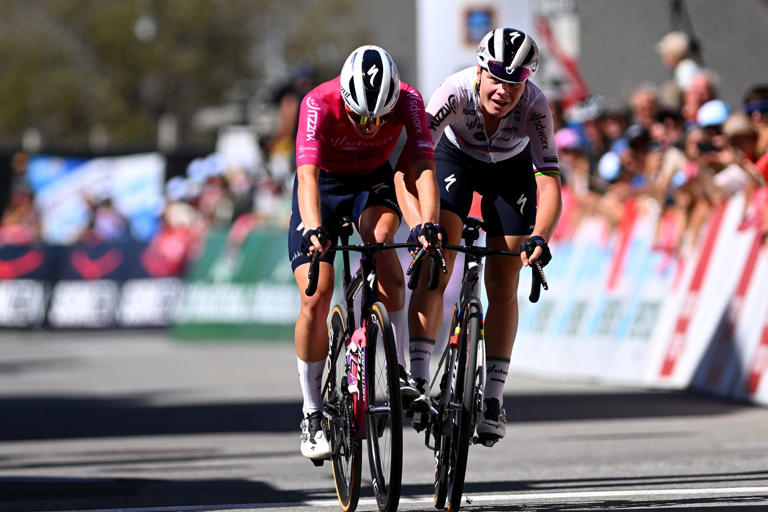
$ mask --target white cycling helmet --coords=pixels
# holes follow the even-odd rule
[[[485,69],[496,78],[503,81],[513,83],[521,83],[532,77],[539,65],[539,52],[535,41],[528,35],[522,31],[511,28],[498,28],[487,33],[480,42],[477,49],[477,59],[478,65]]]
[[[340,79],[342,96],[346,104],[358,115],[367,118],[379,118],[391,112],[397,102],[400,91],[400,80],[398,70],[390,55],[383,49],[374,45],[366,45],[358,48],[351,53],[343,65]]]

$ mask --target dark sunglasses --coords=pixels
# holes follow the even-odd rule
[[[746,113],[751,116],[754,112],[768,113],[768,100],[758,100],[749,102],[744,105],[744,109]]]
[[[524,67],[516,67],[511,69],[503,65],[503,62],[493,60],[489,60],[487,63],[489,73],[499,80],[514,83],[521,83],[525,81],[530,77],[532,73],[531,69]]]

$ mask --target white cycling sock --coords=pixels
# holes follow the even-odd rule
[[[430,365],[431,358],[435,345],[435,340],[429,338],[423,337],[412,336],[409,343],[410,367],[411,374],[414,379],[418,378],[429,381]]]
[[[297,363],[299,375],[299,379],[303,396],[303,402],[302,411],[305,417],[311,413],[322,409],[321,383],[326,361],[324,360],[313,362],[306,362],[297,357]]]
[[[498,399],[500,404],[503,404],[503,392],[509,368],[510,360],[511,359],[497,356],[486,355],[486,381],[485,385],[484,398],[494,398]]]
[[[405,353],[405,349],[407,334],[406,326],[404,321],[405,319],[404,310],[402,309],[398,311],[389,311],[389,317],[393,329],[393,333],[396,345],[398,363],[407,369]]]

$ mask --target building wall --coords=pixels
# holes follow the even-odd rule
[[[627,99],[635,87],[644,82],[660,85],[671,78],[671,71],[664,67],[655,49],[656,43],[672,28],[671,1],[649,0],[638,2],[607,0],[577,0],[581,27],[581,44],[580,67],[585,80],[592,91],[610,98]],[[768,2],[761,0],[741,0],[737,2],[724,2],[717,0],[688,0],[684,2],[695,33],[700,42],[704,64],[715,71],[721,78],[721,98],[733,107],[740,106],[745,91],[753,84],[768,81]]]

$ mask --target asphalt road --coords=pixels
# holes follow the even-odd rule
[[[114,512],[254,510],[338,510],[329,465],[317,469],[298,454],[300,399],[292,342],[251,343],[177,342],[157,332],[49,334],[0,332],[0,512],[95,510]],[[510,422],[507,437],[493,449],[471,447],[463,510],[500,511],[764,511],[768,510],[768,408],[722,402],[682,392],[635,389],[537,379],[513,374],[507,385],[505,401]],[[432,459],[420,436],[408,428],[405,437],[404,484],[400,510],[431,510]],[[367,484],[358,510],[374,510]]]

